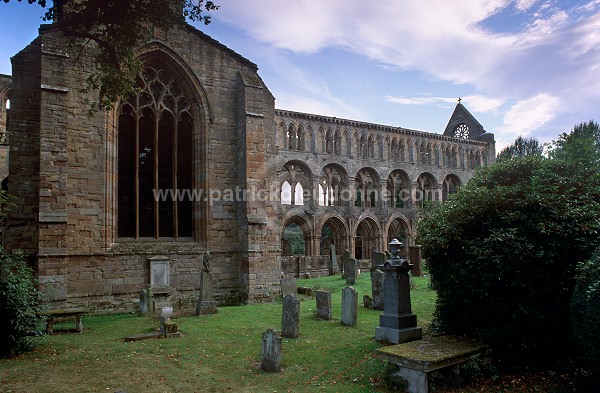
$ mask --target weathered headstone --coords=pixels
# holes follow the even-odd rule
[[[331,244],[330,247],[330,275],[332,275],[336,274],[338,270],[338,266],[336,253],[334,244]]]
[[[173,313],[173,308],[171,307],[162,307],[161,312],[159,316],[160,327],[160,331],[163,335],[167,333],[167,329],[170,325],[172,321],[170,319]]]
[[[148,313],[148,303],[149,299],[148,295],[148,291],[144,289],[145,290],[140,290],[139,295],[139,315],[142,316],[146,316]]]
[[[373,251],[371,257],[371,271],[373,271],[379,268],[379,266],[383,265],[385,262],[385,255],[386,254],[375,251]]]
[[[371,297],[367,295],[363,295],[363,304],[364,308],[372,308],[372,299]]]
[[[372,293],[373,309],[378,310],[384,310],[384,274],[381,270],[377,269],[377,270],[371,272],[371,281]]]
[[[294,277],[285,277],[281,278],[281,285],[282,297],[284,297],[289,294],[294,295],[294,297],[297,293],[297,289],[296,280]]]
[[[420,245],[413,245],[409,247],[409,258],[410,262],[414,265],[413,269],[411,271],[411,275],[415,277],[422,277],[422,254]]]
[[[282,327],[281,336],[289,338],[294,338],[298,337],[299,333],[300,309],[300,301],[294,295],[288,294],[283,298],[282,311]]]
[[[198,301],[196,305],[196,315],[214,314],[217,313],[217,304],[214,298],[212,274],[210,264],[210,251],[205,251],[203,258],[203,262],[200,279],[200,288]]]
[[[344,268],[345,273],[346,285],[354,285],[356,280],[357,272],[357,260],[351,258],[346,261]]]
[[[282,340],[273,329],[269,329],[262,334],[261,368],[264,370],[270,372],[279,372],[281,368]]]
[[[357,321],[358,303],[358,292],[353,288],[348,286],[342,289],[342,303],[341,322],[343,325],[352,326],[356,325]]]
[[[345,273],[346,263],[351,257],[350,251],[346,249],[346,250],[343,251],[340,259],[341,263],[341,270],[342,278],[345,278]]]
[[[318,318],[326,320],[331,320],[332,318],[331,293],[326,291],[317,290],[315,292],[317,315]]]

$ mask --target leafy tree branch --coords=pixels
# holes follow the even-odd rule
[[[47,0],[27,0],[30,5],[36,3],[45,9],[44,20],[53,22],[72,43],[84,47],[93,41],[97,46],[98,50],[95,60],[96,68],[87,79],[87,85],[83,92],[98,90],[97,109],[107,109],[124,97],[135,92],[135,78],[140,68],[140,64],[135,58],[135,50],[151,37],[154,29],[168,30],[176,26],[185,24],[186,19],[207,24],[211,21],[208,12],[216,10],[220,7],[212,1],[198,0],[55,0],[49,8]],[[3,0],[6,4],[11,0]]]

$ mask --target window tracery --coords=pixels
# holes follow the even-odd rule
[[[136,238],[175,238],[192,236],[192,199],[190,194],[185,195],[185,190],[192,191],[193,153],[192,147],[193,119],[190,110],[190,103],[177,84],[173,76],[165,70],[147,67],[139,74],[138,81],[139,93],[129,98],[121,104],[118,122],[118,236]]]

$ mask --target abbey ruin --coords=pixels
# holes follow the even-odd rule
[[[72,53],[55,25],[41,25],[38,38],[12,58],[12,76],[0,75],[0,153],[9,149],[7,165],[0,167],[15,205],[6,218],[2,241],[8,252],[22,251],[36,270],[39,282],[48,299],[58,305],[85,306],[92,310],[132,310],[140,290],[149,288],[172,303],[194,307],[204,252],[209,249],[216,299],[220,305],[267,301],[277,294],[286,250],[284,229],[294,223],[302,230],[307,258],[329,255],[331,243],[338,254],[347,249],[358,259],[368,259],[372,250],[384,250],[391,237],[402,239],[406,246],[414,244],[416,208],[432,201],[441,201],[470,179],[475,168],[495,160],[495,140],[459,101],[445,129],[435,133],[276,109],[274,97],[260,78],[257,65],[192,27],[155,32],[154,37],[137,51],[145,66],[138,78],[140,93],[117,105],[111,111],[88,117],[86,99],[94,100],[94,93],[80,92],[93,58],[90,52]]]

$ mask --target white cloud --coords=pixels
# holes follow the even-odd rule
[[[501,113],[504,102],[518,102],[504,115],[504,125],[497,130],[489,130],[497,133],[519,130],[531,133],[540,130],[558,117],[549,108],[558,109],[556,97],[561,97],[561,114],[594,111],[600,100],[600,14],[596,14],[600,5],[600,0],[576,3],[547,0],[429,0],[382,0],[373,5],[357,0],[330,0],[317,3],[313,0],[227,0],[216,17],[240,28],[256,40],[281,51],[300,53],[321,51],[331,48],[341,49],[367,57],[390,69],[420,71],[432,79],[467,85],[478,94],[462,99],[475,112]],[[510,32],[497,33],[486,24],[489,18],[512,7],[529,23],[521,23]],[[404,105],[448,105],[457,99],[440,97],[439,91],[431,97],[386,96],[386,100]],[[328,97],[319,88],[311,90],[323,98],[321,102],[334,102],[333,94]]]
[[[500,131],[514,135],[526,135],[537,129],[550,121],[560,113],[559,107],[560,103],[559,99],[548,94],[541,94],[519,102],[510,108],[504,117],[504,125]]]
[[[433,105],[447,108],[449,104],[454,104],[457,102],[457,98],[451,97],[434,97],[430,96],[420,97],[397,97],[389,95],[385,97],[386,101],[403,105]],[[470,110],[481,113],[492,112],[496,111],[505,101],[504,99],[492,98],[481,95],[469,95],[460,98],[463,104],[468,106]]]
[[[521,11],[526,11],[530,9],[537,1],[538,0],[517,0],[515,5],[518,10]]]

